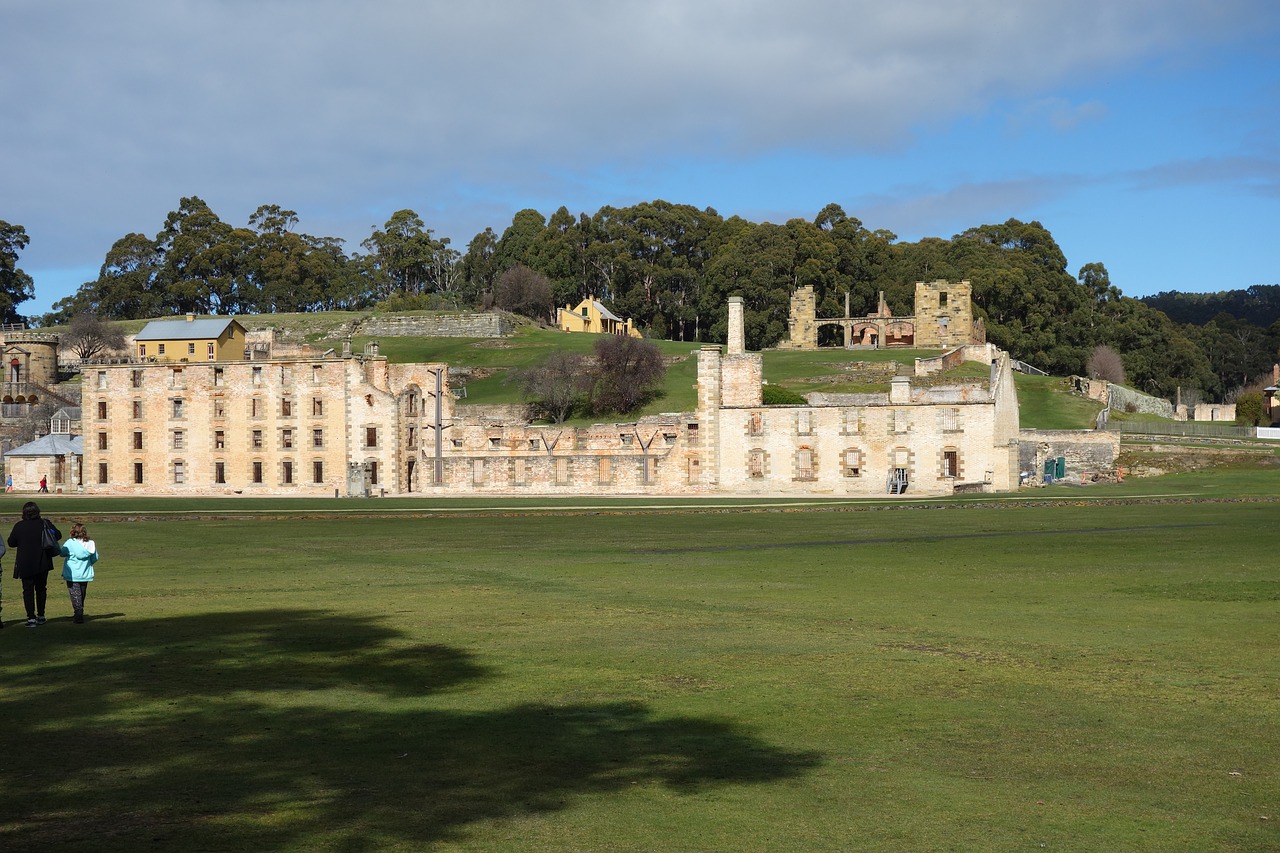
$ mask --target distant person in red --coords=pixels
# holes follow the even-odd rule
[[[39,486],[39,493],[48,493],[47,482],[47,476],[42,476]]]

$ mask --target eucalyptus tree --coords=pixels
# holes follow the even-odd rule
[[[11,323],[22,320],[16,309],[19,304],[34,297],[34,283],[30,275],[17,266],[20,253],[29,244],[29,239],[23,226],[0,220],[0,322]]]

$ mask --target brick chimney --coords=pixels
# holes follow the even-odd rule
[[[732,356],[745,354],[743,299],[741,296],[730,296],[728,302],[727,355]]]

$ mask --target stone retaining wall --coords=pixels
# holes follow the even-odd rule
[[[512,333],[515,325],[511,319],[499,313],[396,315],[371,317],[357,323],[354,334],[364,336],[413,337],[465,337],[488,338],[504,337]]]

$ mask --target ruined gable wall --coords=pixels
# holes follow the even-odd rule
[[[937,280],[928,283],[917,282],[915,288],[915,345],[924,348],[940,348],[967,345],[975,340],[972,306],[972,289],[969,281],[952,282]]]

